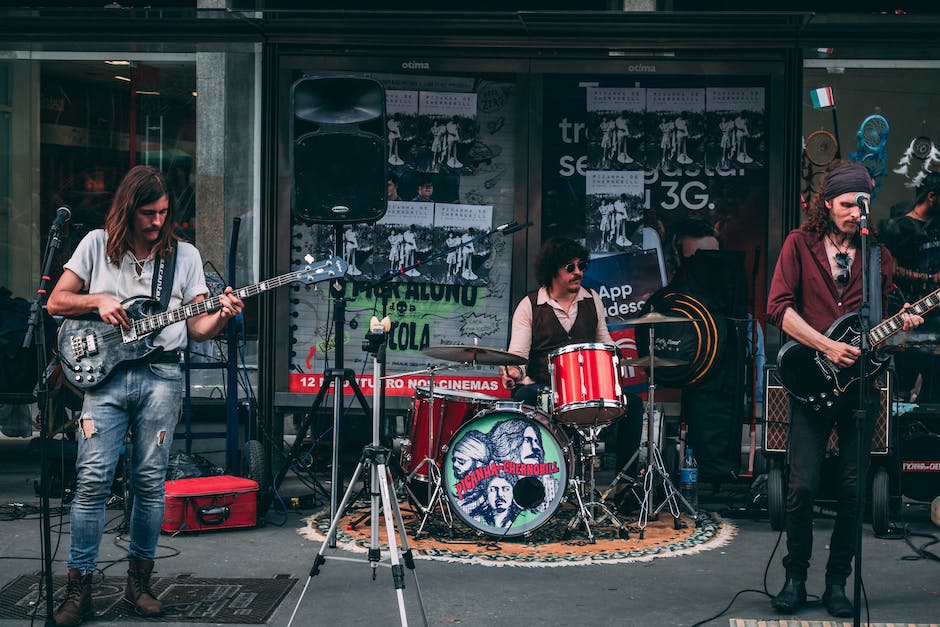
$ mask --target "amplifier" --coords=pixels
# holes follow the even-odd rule
[[[769,367],[765,369],[764,412],[764,451],[771,453],[786,453],[788,446],[789,407],[789,397],[784,387],[780,384],[776,367]],[[879,389],[880,400],[878,413],[875,423],[870,452],[874,455],[888,455],[890,434],[889,423],[892,377],[889,370],[882,380]],[[838,453],[838,431],[833,427],[827,447],[827,453]]]

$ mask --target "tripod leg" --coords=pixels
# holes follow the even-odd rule
[[[363,458],[357,466],[337,512],[331,522],[323,543],[315,557],[306,581],[288,621],[287,626],[291,626],[311,581],[312,577],[319,574],[320,566],[325,563],[326,559],[324,555],[326,550],[329,546],[329,538],[333,536],[340,520],[349,502],[354,491],[354,487],[362,471],[365,462]]]
[[[390,558],[392,565],[392,574],[398,603],[401,625],[407,627],[408,623],[404,602],[403,590],[405,586],[403,569],[399,560],[399,551],[396,543],[395,526],[391,510],[387,470],[384,463],[376,464],[378,473],[383,478],[379,482],[379,486],[385,521]]]
[[[405,567],[412,571],[415,583],[417,598],[422,617],[423,623],[426,627],[428,624],[424,606],[423,599],[415,567],[414,559],[408,542],[407,533],[404,524],[400,508],[397,499],[392,499],[391,504],[401,540]],[[391,475],[387,478],[391,483]]]

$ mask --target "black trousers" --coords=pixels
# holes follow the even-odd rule
[[[836,518],[830,540],[830,550],[826,568],[826,584],[844,584],[851,571],[857,518],[857,481],[866,478],[870,455],[866,450],[861,468],[857,466],[858,435],[853,412],[858,402],[846,402],[845,406],[832,411],[813,411],[797,401],[790,399],[789,476],[786,513],[787,553],[782,562],[789,578],[805,581],[812,554],[813,536],[813,505],[820,488],[821,475],[827,444],[833,425],[837,425],[839,442]],[[869,451],[879,396],[876,389],[869,393],[869,407],[863,427],[863,442]]]

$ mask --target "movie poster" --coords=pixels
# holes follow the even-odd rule
[[[617,252],[642,248],[643,242],[641,231],[644,219],[644,188],[642,171],[587,171],[586,176],[586,208],[585,213],[587,224],[586,246],[591,253]]]
[[[708,163],[720,171],[726,172],[733,169],[750,170],[760,170],[766,166],[766,147],[764,137],[765,118],[764,111],[764,89],[759,87],[741,88],[706,88],[706,103],[707,145]]]

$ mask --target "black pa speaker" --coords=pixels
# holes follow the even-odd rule
[[[291,129],[292,194],[292,212],[297,219],[311,223],[353,223],[374,222],[386,214],[387,173],[385,95],[384,87],[376,80],[359,77],[308,77],[297,80],[291,87],[292,124]]]

